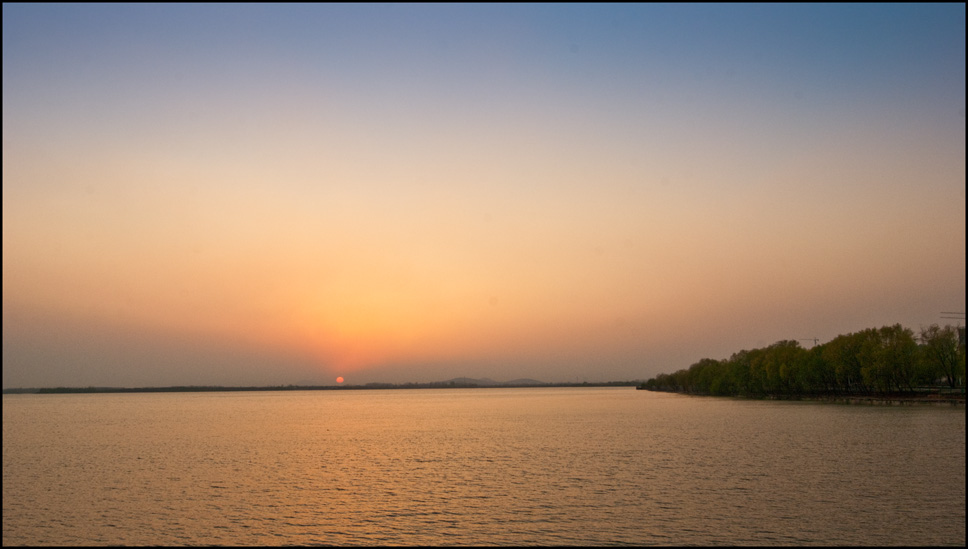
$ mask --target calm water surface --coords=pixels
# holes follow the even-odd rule
[[[206,393],[3,395],[3,545],[469,545],[684,545],[965,545],[965,409],[747,401],[653,393],[626,388],[516,388]]]

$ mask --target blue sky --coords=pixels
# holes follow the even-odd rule
[[[593,4],[291,4],[124,5],[3,4],[4,200],[4,386],[305,383],[434,380],[454,377],[535,378],[549,381],[639,379],[783,339],[820,338],[898,322],[913,329],[941,321],[940,311],[965,310],[965,12],[960,4]]]

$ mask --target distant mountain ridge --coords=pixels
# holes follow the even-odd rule
[[[477,378],[459,377],[444,381],[431,383],[434,385],[472,386],[491,387],[499,387],[504,386],[511,387],[534,386],[540,386],[547,385],[547,383],[533,379],[523,378],[502,382],[496,381],[489,378]]]

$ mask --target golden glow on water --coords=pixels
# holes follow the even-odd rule
[[[614,545],[965,545],[965,415],[963,409],[870,407],[687,397],[616,388],[349,390],[170,394],[4,395],[3,545]]]

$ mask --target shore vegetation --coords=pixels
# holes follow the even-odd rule
[[[739,351],[722,360],[704,358],[684,369],[658,375],[639,385],[640,389],[702,395],[797,399],[812,398],[843,399],[869,397],[900,399],[911,398],[965,400],[965,329],[961,327],[931,325],[915,333],[910,329],[896,324],[841,335],[828,342],[806,349],[796,340],[779,341],[767,347]]]

